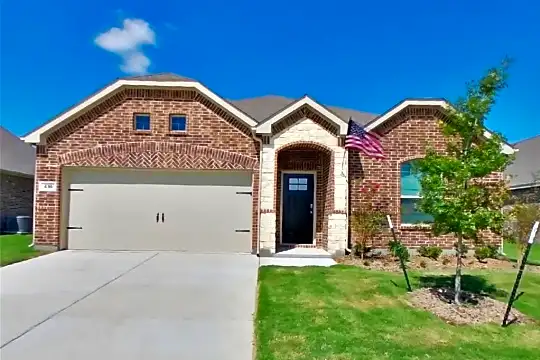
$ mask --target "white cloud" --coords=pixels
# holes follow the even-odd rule
[[[124,61],[120,68],[123,72],[133,74],[142,74],[146,73],[149,66],[151,62],[150,59],[140,52],[133,52],[135,53],[130,53],[124,57]]]
[[[94,40],[96,45],[107,51],[111,52],[118,55],[122,58],[123,62],[120,67],[122,71],[131,74],[142,74],[146,73],[151,63],[150,59],[143,53],[142,48],[145,45],[155,45],[155,34],[148,23],[141,19],[125,19],[123,22],[123,28],[114,27],[105,32],[98,35]]]

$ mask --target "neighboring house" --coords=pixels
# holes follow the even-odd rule
[[[506,169],[505,174],[509,180],[513,201],[521,201],[527,203],[540,203],[540,135],[517,142],[512,146],[518,150],[515,155],[516,157],[513,163]]]
[[[4,128],[0,126],[0,216],[1,220],[0,225],[0,231],[5,232],[16,232],[19,230],[17,224],[16,216],[32,216],[33,208],[33,199],[35,156],[35,149],[30,145],[25,143],[13,134]]]
[[[405,100],[379,116],[358,111],[322,105],[307,95],[297,100],[271,96],[229,102],[195,80],[171,74],[161,74],[119,79],[25,136],[25,141],[37,145],[37,181],[50,181],[51,190],[37,192],[35,242],[41,245],[50,245],[63,249],[177,250],[217,252],[252,252],[264,255],[289,247],[319,247],[340,255],[350,246],[348,216],[362,201],[361,187],[366,179],[381,183],[382,202],[387,206],[402,240],[409,246],[431,243],[450,248],[455,240],[450,237],[431,238],[429,229],[413,224],[424,216],[413,209],[418,196],[418,183],[410,174],[410,161],[422,157],[428,143],[443,150],[445,141],[437,124],[447,103],[443,100],[423,99]],[[377,161],[345,150],[343,146],[350,116],[367,128],[381,134],[387,160]],[[385,247],[388,237],[375,242],[375,247]],[[505,144],[504,151],[510,153],[514,150]]]

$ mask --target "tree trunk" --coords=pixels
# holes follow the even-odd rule
[[[457,244],[456,255],[456,267],[455,282],[454,286],[455,294],[454,300],[456,305],[461,305],[461,288],[462,266],[462,248],[463,238],[461,234],[458,234],[457,238],[458,238]]]

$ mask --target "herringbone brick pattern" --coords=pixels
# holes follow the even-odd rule
[[[137,143],[123,143],[96,147],[60,155],[59,159],[60,165],[72,166],[117,167],[140,168],[201,169],[244,170],[250,170],[256,168],[257,160],[247,156],[222,150],[187,144],[166,142],[139,142]]]

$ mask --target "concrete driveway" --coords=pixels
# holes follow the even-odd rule
[[[6,267],[0,270],[1,360],[49,359],[150,359],[154,360],[169,359],[224,359],[247,360],[252,358],[253,316],[255,309],[258,259],[252,255],[196,254],[168,252],[115,252],[63,251]]]

